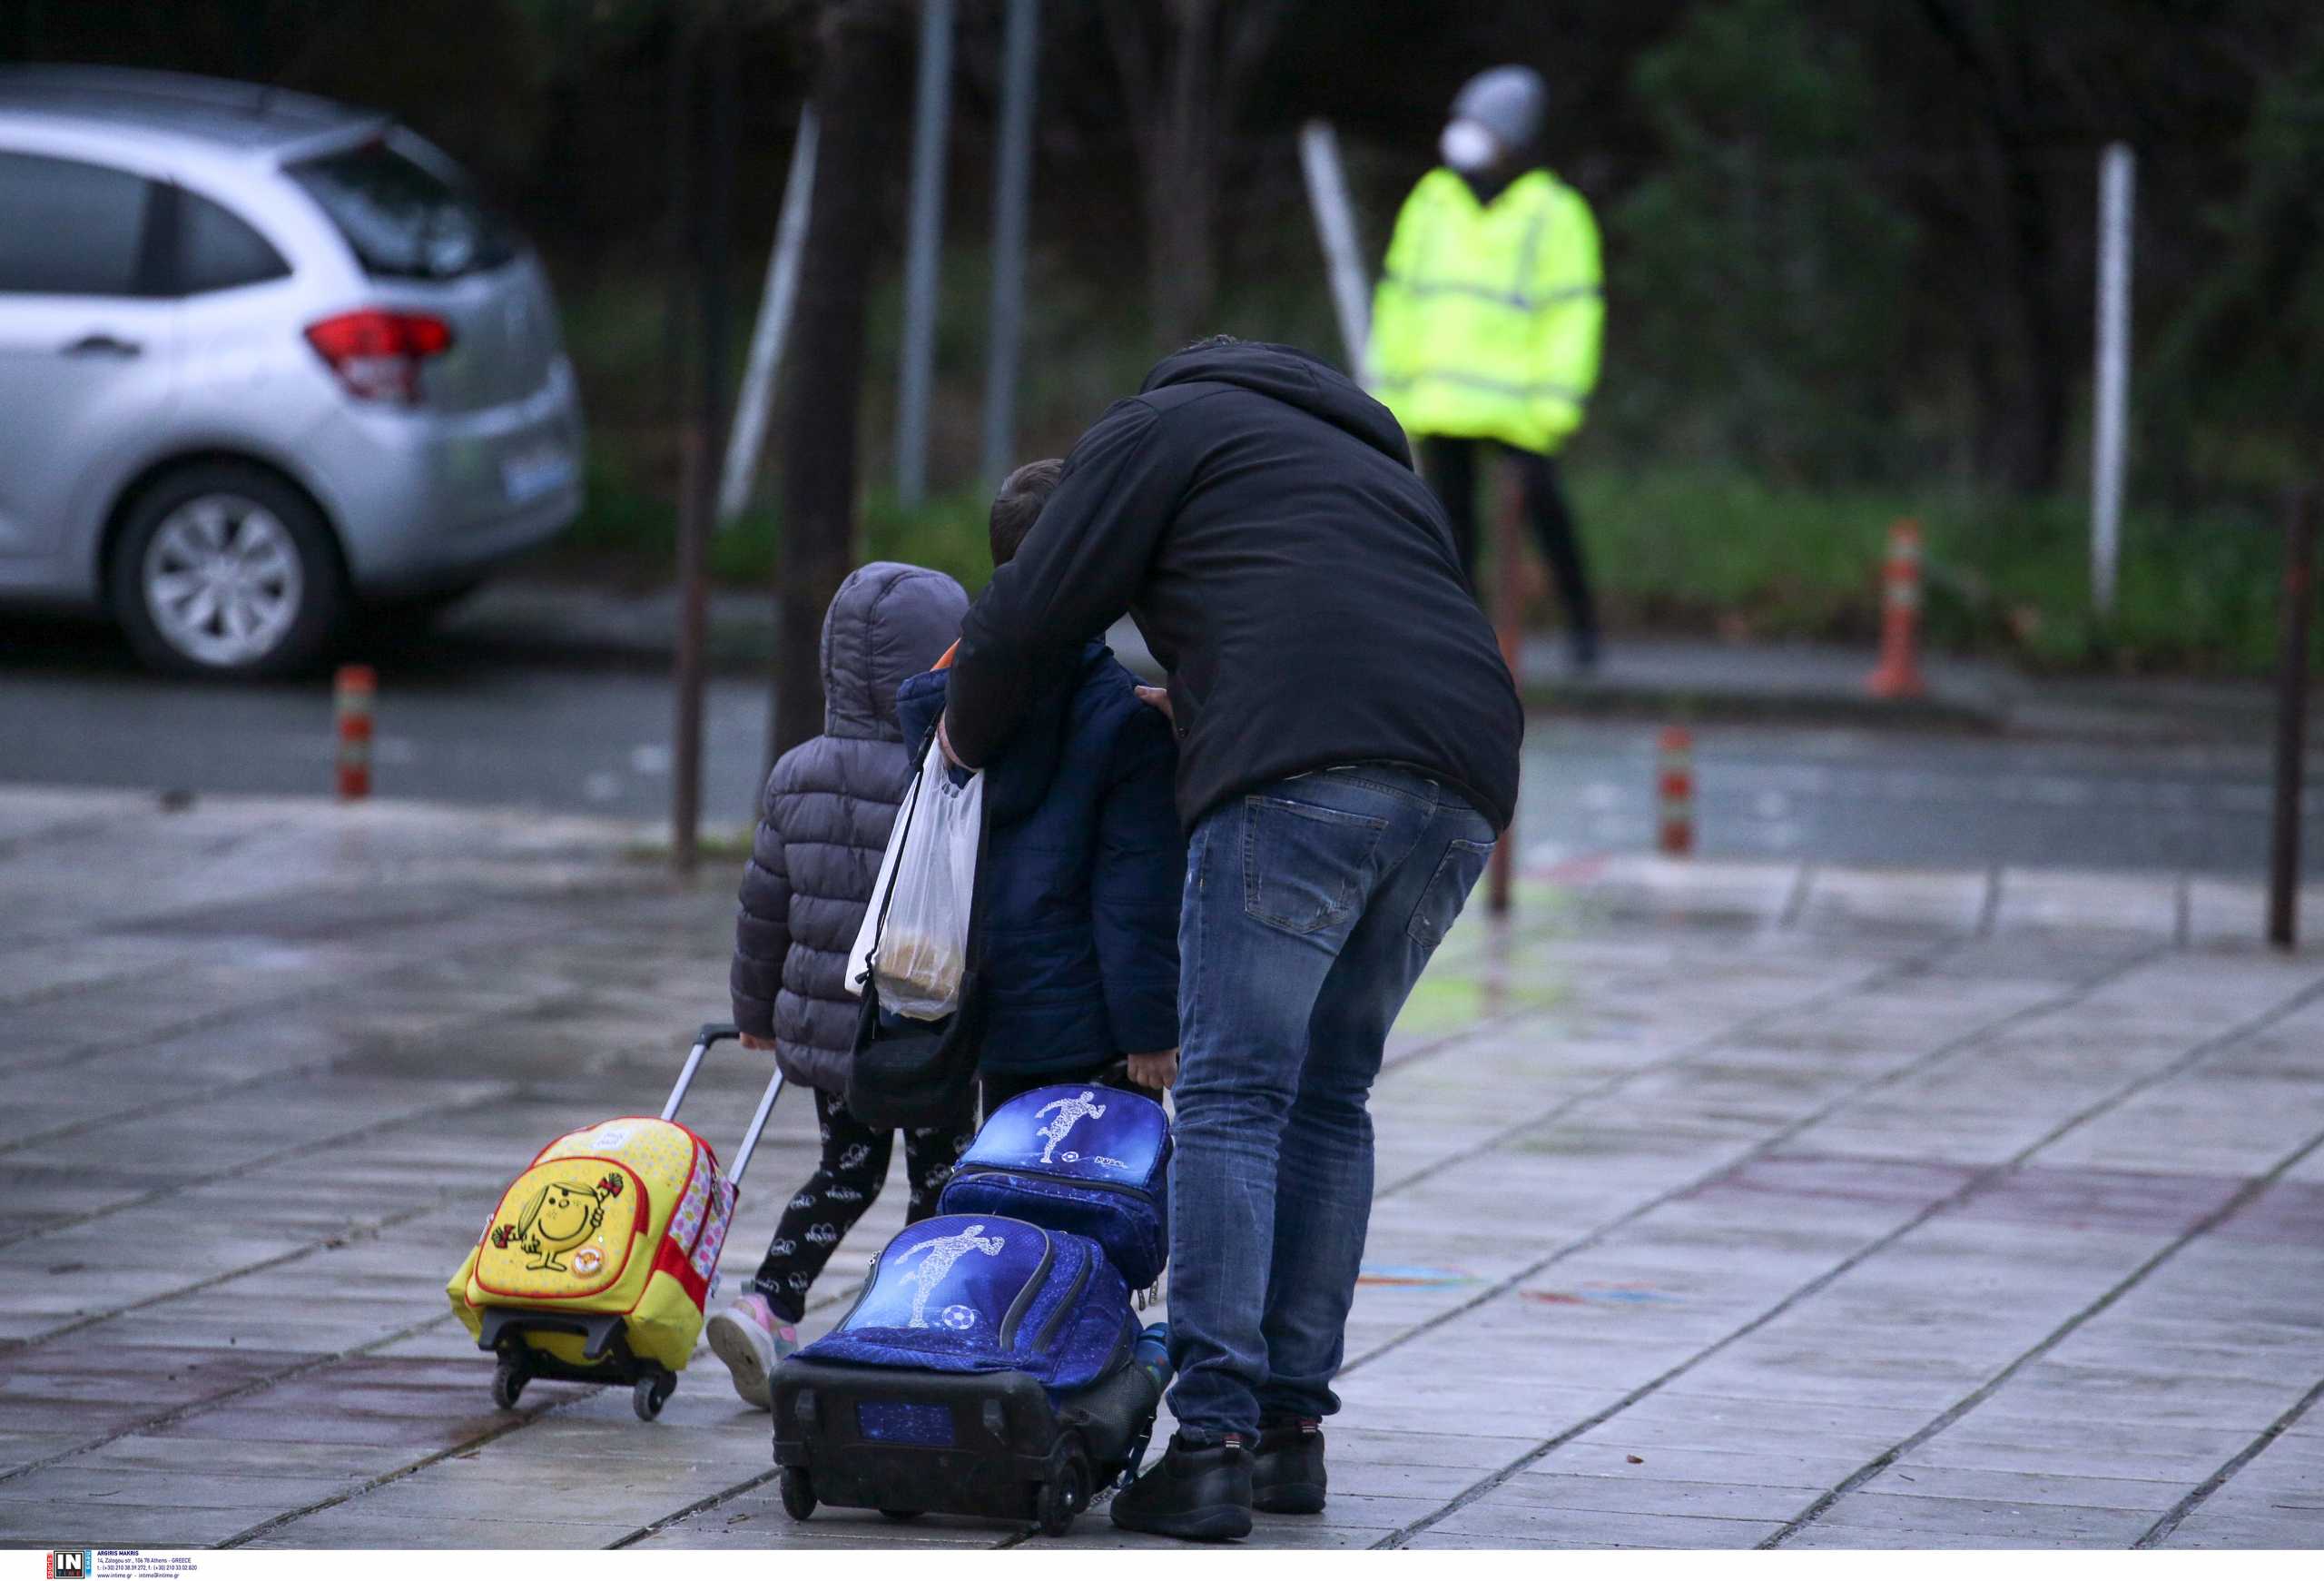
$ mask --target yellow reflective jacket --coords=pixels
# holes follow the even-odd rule
[[[1603,318],[1600,239],[1587,200],[1543,170],[1530,171],[1484,205],[1462,176],[1440,167],[1419,181],[1399,215],[1375,302],[1368,359],[1374,390],[1412,434],[1493,439],[1532,452],[1551,453],[1579,424],[1599,372]]]

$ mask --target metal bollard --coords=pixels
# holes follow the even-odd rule
[[[1882,649],[1879,665],[1866,681],[1871,695],[1882,698],[1917,697],[1926,691],[1918,663],[1923,552],[1920,526],[1912,519],[1901,519],[1891,526],[1888,555],[1883,573]]]
[[[1663,854],[1679,857],[1690,855],[1695,845],[1694,793],[1690,731],[1683,726],[1669,726],[1663,728],[1659,738],[1658,805],[1659,848]]]
[[[1522,499],[1515,464],[1505,461],[1499,471],[1492,522],[1494,557],[1492,617],[1502,657],[1521,697],[1522,691],[1523,604],[1520,578]],[[1498,838],[1490,858],[1487,883],[1487,914],[1505,919],[1512,910],[1514,867],[1519,838],[1513,808],[1510,825]]]
[[[337,746],[336,774],[338,797],[343,802],[361,800],[369,795],[375,673],[368,665],[344,665],[336,673],[334,692]]]
[[[2285,513],[2278,709],[2270,841],[2268,937],[2271,944],[2286,951],[2296,947],[2301,865],[2300,850],[2310,618],[2315,598],[2316,520],[2314,493],[2301,489],[2288,498]]]

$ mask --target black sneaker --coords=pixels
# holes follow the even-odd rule
[[[1110,1501],[1111,1519],[1120,1527],[1189,1540],[1226,1540],[1246,1537],[1252,1529],[1252,1458],[1239,1436],[1230,1435],[1218,1445],[1188,1442],[1178,1434],[1173,1438],[1163,1458]]]
[[[1263,1419],[1254,1457],[1252,1505],[1256,1510],[1281,1514],[1319,1514],[1324,1509],[1326,1490],[1324,1440],[1318,1419],[1309,1417]]]

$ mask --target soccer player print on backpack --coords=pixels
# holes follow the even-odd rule
[[[1058,1110],[1058,1117],[1039,1132],[1047,1141],[1040,1159],[1043,1163],[1052,1162],[1055,1151],[1083,1117],[1103,1117],[1107,1107],[1092,1102],[1094,1090],[1084,1089],[1078,1098],[1055,1100],[1036,1112],[1036,1120]],[[1074,1161],[1079,1155],[1068,1152],[1067,1161]]]
[[[1007,1244],[1004,1237],[982,1235],[985,1225],[977,1222],[960,1233],[920,1242],[897,1256],[898,1266],[917,1254],[928,1254],[919,1267],[903,1278],[915,1290],[908,1328],[927,1329],[926,1311],[930,1298],[957,1261],[972,1249],[988,1256],[998,1256]]]

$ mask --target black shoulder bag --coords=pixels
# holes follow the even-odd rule
[[[974,884],[958,1009],[940,1023],[921,1023],[899,1017],[884,1024],[874,973],[867,969],[860,982],[862,1005],[844,1097],[845,1107],[862,1123],[879,1129],[965,1125],[973,1122],[976,1074],[985,1010],[981,976],[985,910],[989,885],[983,865],[990,835],[990,799],[980,810]],[[879,922],[882,933],[898,874],[891,871],[886,891],[879,898]],[[910,804],[898,814],[900,821],[916,814],[921,770],[916,763]],[[935,749],[932,730],[920,757]],[[877,963],[877,943],[870,959]]]

